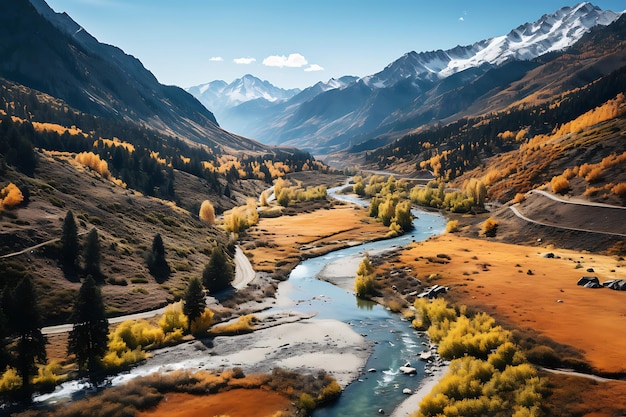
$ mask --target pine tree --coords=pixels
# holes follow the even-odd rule
[[[202,281],[204,285],[210,293],[216,292],[226,288],[234,278],[234,270],[233,265],[229,262],[224,250],[220,247],[216,247],[212,253],[209,262],[203,270]]]
[[[37,368],[36,363],[46,364],[46,351],[45,347],[47,340],[41,331],[41,317],[37,305],[37,301],[34,287],[31,279],[28,275],[18,284],[13,293],[13,302],[12,327],[17,337],[17,341],[14,348],[14,356],[16,369],[22,380],[22,394],[24,400],[29,401],[32,399],[33,388],[31,382],[31,377],[37,374]]]
[[[88,276],[81,287],[70,319],[73,324],[73,328],[69,334],[68,349],[68,354],[75,354],[79,366],[79,370],[87,373],[92,384],[96,385],[100,381],[102,366],[101,361],[107,350],[109,327],[101,292],[92,277]]]
[[[206,301],[202,283],[198,277],[193,277],[189,282],[189,284],[183,298],[183,313],[187,316],[188,320],[189,331],[191,331],[191,327],[194,320],[202,315],[206,307]]]
[[[98,234],[96,229],[92,228],[88,235],[83,254],[85,266],[84,269],[85,274],[90,275],[97,279],[101,279],[100,262],[100,246]]]
[[[71,270],[75,269],[79,250],[79,246],[77,234],[77,226],[72,211],[68,211],[64,221],[61,239],[61,253],[60,260],[64,267]]]
[[[165,278],[170,272],[170,268],[165,258],[165,249],[164,245],[163,240],[160,234],[156,234],[153,240],[151,251],[148,255],[147,259],[147,263],[150,271],[155,277],[160,278]]]

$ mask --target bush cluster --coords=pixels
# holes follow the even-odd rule
[[[256,201],[254,198],[248,198],[246,206],[241,206],[235,207],[224,215],[224,228],[228,231],[237,234],[252,226],[257,224],[259,218]]]
[[[439,343],[438,351],[443,358],[451,360],[449,371],[420,403],[420,408],[414,417],[431,416],[482,416],[497,415],[536,416],[540,415],[543,386],[535,370],[512,341],[511,333],[496,325],[494,319],[483,312],[469,318],[462,309],[458,312],[441,299],[432,300],[419,299],[414,303],[418,315],[413,325],[428,329],[428,335],[435,342]]]

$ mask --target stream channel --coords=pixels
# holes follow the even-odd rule
[[[307,313],[315,313],[318,319],[333,319],[349,324],[355,332],[362,335],[372,343],[372,353],[367,361],[364,372],[358,379],[347,386],[338,400],[331,405],[315,411],[313,417],[341,416],[345,417],[377,415],[379,408],[390,414],[405,398],[404,389],[416,390],[425,376],[425,362],[419,360],[419,354],[424,350],[428,340],[411,327],[410,322],[375,303],[357,299],[354,294],[319,278],[325,268],[331,268],[334,263],[348,263],[354,266],[353,277],[361,260],[366,253],[373,254],[404,246],[414,241],[420,241],[444,231],[446,222],[444,217],[436,213],[414,210],[414,230],[396,238],[367,243],[335,251],[320,257],[302,261],[291,273],[289,279],[279,285],[278,291],[286,293],[293,302],[289,309]],[[86,385],[78,381],[70,381],[63,384],[52,393],[36,397],[35,402],[55,402],[63,398],[81,398],[84,394]],[[135,368],[128,373],[119,375],[112,380],[114,386],[136,377],[149,374],[157,370],[149,367]],[[328,189],[329,195],[336,199],[367,206],[368,202],[353,196],[337,194],[342,187]],[[398,370],[408,362],[417,370],[417,375],[408,376]],[[373,369],[377,372],[366,372]]]
[[[340,416],[344,417],[377,415],[379,408],[390,414],[406,397],[402,389],[416,390],[425,376],[425,362],[419,360],[419,353],[424,351],[428,340],[411,327],[410,322],[375,303],[357,299],[354,294],[328,282],[318,279],[323,270],[336,262],[350,262],[355,265],[354,276],[360,261],[366,253],[373,254],[407,245],[414,241],[422,241],[431,236],[443,233],[446,222],[444,217],[437,213],[414,210],[414,230],[404,235],[395,238],[373,242],[335,251],[320,257],[302,261],[292,272],[288,280],[278,288],[279,293],[285,283],[290,299],[300,301],[290,308],[306,313],[317,312],[316,318],[338,320],[349,324],[354,331],[362,335],[373,344],[373,349],[365,368],[366,372],[344,390],[338,400],[331,405],[317,410],[313,413],[314,417]],[[341,187],[327,190],[333,198],[366,206],[366,201],[350,196],[336,194]],[[414,376],[405,375],[398,369],[408,362],[418,371]]]

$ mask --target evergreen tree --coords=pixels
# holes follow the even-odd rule
[[[170,273],[170,269],[168,264],[165,258],[165,249],[164,244],[162,238],[160,234],[156,234],[154,237],[151,250],[147,257],[147,261],[148,267],[150,271],[155,277],[160,278],[164,278]]]
[[[72,211],[68,210],[64,221],[61,239],[61,254],[60,259],[64,268],[72,270],[76,267],[77,259],[79,250],[79,246],[77,234],[77,226]]]
[[[85,263],[84,272],[88,275],[92,275],[94,278],[99,279],[101,278],[100,264],[100,246],[98,234],[96,229],[92,228],[88,235],[83,254]]]
[[[203,270],[202,281],[204,285],[210,293],[216,292],[226,288],[234,278],[234,267],[229,261],[224,251],[221,247],[217,247],[212,252],[209,262]]]
[[[100,290],[92,277],[88,276],[81,287],[70,319],[73,324],[73,328],[69,334],[68,349],[68,354],[75,354],[79,366],[79,370],[87,373],[92,384],[96,384],[101,381],[102,359],[107,351],[109,325],[105,315],[105,308]]]
[[[193,277],[189,282],[189,284],[183,298],[183,313],[187,316],[188,320],[189,331],[191,331],[191,327],[194,320],[202,315],[206,307],[206,301],[202,283],[198,277]]]
[[[33,391],[31,381],[31,377],[37,375],[37,368],[36,363],[46,364],[46,351],[45,346],[47,341],[41,330],[41,317],[37,305],[37,301],[34,287],[31,279],[28,275],[18,284],[13,293],[13,304],[12,327],[17,337],[17,341],[14,348],[14,356],[16,369],[19,375],[22,379],[22,391],[23,399],[27,401],[31,400]]]

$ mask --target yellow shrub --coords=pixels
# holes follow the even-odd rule
[[[199,216],[202,220],[211,225],[215,223],[215,212],[214,208],[212,204],[209,200],[204,200],[201,205],[199,212]]]
[[[210,328],[213,323],[214,314],[209,308],[205,308],[204,312],[192,322],[191,326],[191,330],[192,334],[199,334],[204,333]]]
[[[255,315],[251,315],[240,316],[235,322],[218,326],[214,326],[211,331],[212,334],[239,334],[252,332],[254,329],[254,325],[258,320]]]
[[[626,195],[626,182],[622,182],[614,186],[611,190],[613,193],[621,197],[625,197]]]
[[[20,204],[23,200],[23,195],[20,189],[13,183],[10,183],[0,191],[0,198],[2,199],[0,202],[0,209],[5,208],[11,208]]]
[[[587,174],[584,179],[588,182],[594,182],[599,181],[602,177],[604,173],[604,171],[602,167],[593,167]]]
[[[67,378],[61,375],[62,369],[61,365],[58,362],[54,361],[44,366],[38,366],[38,375],[33,378],[33,383],[37,385],[44,385],[53,387]]]
[[[341,387],[337,381],[333,380],[333,381],[322,389],[317,399],[319,402],[323,402],[331,400],[337,398],[341,393]]]
[[[142,361],[146,359],[146,353],[139,348],[133,350],[127,349],[121,352],[109,351],[104,357],[102,361],[105,368],[113,369],[126,367],[131,365]]]
[[[109,171],[107,162],[100,159],[99,155],[95,154],[92,152],[82,152],[76,155],[76,160],[83,165],[86,166],[100,174],[103,177],[107,179],[111,176]]]
[[[445,233],[453,233],[458,231],[458,227],[459,221],[457,220],[452,220],[448,222],[447,221]]]
[[[498,224],[494,219],[490,218],[488,218],[483,224],[481,229],[482,233],[483,234],[488,237],[495,237],[497,232]]]
[[[183,330],[187,328],[188,324],[187,318],[183,312],[182,306],[182,302],[178,302],[170,305],[165,309],[164,313],[159,321],[159,326],[165,334],[171,333],[179,329]]]
[[[0,378],[0,392],[4,393],[7,392],[15,391],[21,388],[22,384],[22,381],[16,370],[13,368],[7,368]]]
[[[555,193],[562,194],[568,191],[570,187],[568,179],[564,176],[562,175],[558,175],[560,176],[554,176],[551,181],[550,184],[553,192]]]

